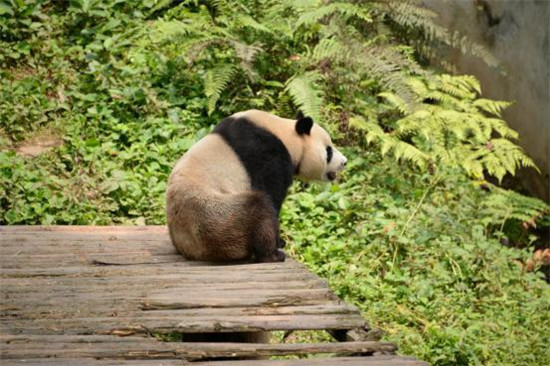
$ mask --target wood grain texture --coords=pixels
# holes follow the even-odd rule
[[[404,357],[390,356],[376,356],[372,357],[343,357],[325,358],[321,359],[315,358],[292,360],[261,361],[257,360],[239,361],[224,361],[192,362],[184,360],[171,360],[167,359],[151,360],[115,360],[84,358],[72,359],[51,359],[45,358],[37,359],[15,360],[7,360],[1,364],[4,366],[19,366],[23,365],[38,366],[44,365],[49,366],[71,365],[78,366],[105,366],[126,365],[149,366],[180,366],[184,365],[201,366],[310,366],[403,366],[428,366],[427,363]]]
[[[85,358],[154,359],[181,358],[189,360],[198,360],[216,357],[226,357],[277,356],[327,353],[334,354],[366,354],[376,352],[392,352],[396,350],[395,344],[384,342],[358,342],[303,344],[266,344],[182,342],[159,342],[151,338],[131,336],[127,337],[105,336],[45,336],[0,336],[0,357],[5,360],[9,359],[30,358]]]

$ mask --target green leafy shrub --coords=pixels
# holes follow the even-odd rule
[[[433,24],[433,14],[418,6],[417,1],[182,1],[147,0],[136,4],[116,0],[32,1],[0,1],[0,224],[163,224],[165,183],[175,161],[221,118],[236,111],[259,107],[290,118],[299,107],[328,128],[350,159],[341,182],[330,186],[295,184],[281,212],[283,234],[291,244],[288,250],[329,282],[338,295],[359,306],[369,320],[386,331],[386,339],[398,342],[402,353],[411,354],[437,365],[548,365],[550,290],[537,273],[521,265],[530,259],[530,247],[539,240],[528,229],[549,221],[547,204],[486,182],[490,176],[501,178],[533,163],[514,142],[518,135],[503,122],[501,112],[509,103],[482,99],[478,82],[470,76],[452,76],[425,68],[418,60],[433,58],[442,47],[454,47],[482,57],[490,66],[497,64],[490,54],[467,40]],[[15,154],[20,142],[45,131],[60,133],[64,144],[34,158]],[[507,236],[514,242],[504,247],[498,242]]]
[[[508,192],[483,191],[465,177],[430,186],[430,176],[420,177],[398,166],[381,165],[379,154],[366,154],[348,149],[344,152],[351,157],[349,167],[339,186],[325,187],[313,186],[295,192],[288,197],[282,213],[282,226],[295,254],[311,269],[327,279],[338,295],[358,305],[372,324],[385,329],[387,339],[398,342],[401,350],[438,365],[467,365],[472,364],[495,365],[546,364],[549,360],[546,350],[549,337],[545,330],[550,319],[550,289],[539,274],[525,272],[521,264],[529,258],[529,252],[502,246],[496,237],[487,234],[489,227],[484,223],[489,217],[485,211],[495,197],[505,198]],[[429,193],[421,206],[416,205],[427,189]]]

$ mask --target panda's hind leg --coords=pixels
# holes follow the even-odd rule
[[[248,210],[249,226],[248,237],[249,245],[252,250],[256,262],[283,262],[285,259],[285,253],[279,249],[282,241],[279,236],[279,226],[277,213],[267,195],[259,192],[256,192],[250,196],[248,204]]]

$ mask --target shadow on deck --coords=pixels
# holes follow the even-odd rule
[[[368,339],[368,327],[356,308],[341,301],[329,290],[325,282],[293,260],[274,264],[252,264],[215,266],[205,263],[185,261],[171,245],[165,227],[60,227],[0,226],[1,287],[0,310],[1,317],[0,340],[0,356],[3,365],[36,364],[106,365],[125,364],[148,365],[194,365],[225,366],[361,365],[372,366],[399,365],[426,365],[411,358],[395,356],[395,344]],[[183,332],[187,341],[197,334],[271,331],[275,330],[326,330],[343,342],[311,344],[287,344],[176,342],[160,342],[154,335]],[[294,360],[211,360],[215,358],[237,358],[311,354],[319,353],[326,357]]]

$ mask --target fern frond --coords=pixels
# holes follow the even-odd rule
[[[392,20],[401,26],[408,29],[422,29],[428,39],[434,41],[440,41],[450,45],[451,41],[451,36],[447,30],[435,23],[436,14],[433,12],[425,8],[411,2],[396,0],[381,3],[384,5],[383,11],[387,13]]]
[[[498,117],[502,117],[502,111],[510,106],[512,103],[502,101],[498,101],[481,98],[474,101],[473,105],[487,113],[491,114]]]
[[[205,94],[207,98],[207,111],[209,115],[214,111],[216,104],[220,97],[222,92],[227,86],[232,77],[235,73],[235,69],[233,65],[221,65],[207,71],[205,77],[204,86],[205,90]]]
[[[429,156],[411,144],[402,141],[388,134],[385,134],[379,138],[380,151],[383,156],[391,154],[396,161],[405,161],[411,163],[421,169],[425,169],[429,160]]]
[[[194,28],[189,24],[185,22],[177,20],[159,20],[154,23],[153,32],[153,37],[157,42],[166,38],[171,37],[178,35],[187,35],[194,31]]]
[[[334,60],[338,60],[347,58],[347,49],[342,43],[337,40],[333,38],[324,38],[314,47],[312,54],[312,61],[320,61],[324,59]]]
[[[378,94],[378,96],[383,98],[387,100],[390,104],[398,109],[403,115],[407,115],[410,111],[410,108],[408,104],[399,96],[393,93],[387,92],[383,92]]]
[[[380,147],[380,151],[383,156],[390,154],[394,157],[396,161],[406,161],[422,169],[425,169],[429,160],[429,156],[413,145],[405,142],[388,133],[384,132],[382,128],[374,121],[368,121],[361,116],[353,116],[350,120],[350,125],[365,132],[365,141],[369,144],[377,143]]]
[[[273,31],[269,28],[263,24],[258,22],[252,17],[248,15],[244,14],[240,14],[236,19],[236,25],[242,27],[246,27],[257,30],[258,31],[268,33],[273,33]]]
[[[420,78],[412,77],[411,79],[410,77],[408,82],[411,89],[415,94],[419,96],[423,96],[428,93],[428,89],[425,83]]]
[[[297,28],[303,25],[310,25],[317,24],[325,18],[336,13],[338,13],[343,19],[347,19],[354,17],[366,22],[372,22],[372,15],[366,10],[365,6],[359,6],[351,3],[341,2],[333,2],[305,12],[300,16],[296,24],[296,28]]]
[[[516,139],[520,136],[519,135],[516,131],[510,128],[505,121],[500,119],[494,118],[484,118],[484,119],[490,126],[494,131],[498,132],[499,135],[504,138],[511,139]]]
[[[536,169],[538,172],[538,169],[532,160],[525,154],[521,148],[505,138],[497,138],[491,140],[484,146],[478,148],[474,155],[480,162],[490,175],[495,176],[500,182],[507,173],[514,175],[518,167],[528,167]]]
[[[403,63],[409,62],[404,60],[387,48],[371,46],[364,48],[364,51],[357,55],[360,57],[359,64],[364,68],[364,72],[371,77],[380,81],[383,86],[401,98],[402,101],[407,104],[410,110],[414,109],[417,103],[417,97],[412,91],[409,82],[409,77],[403,73]]]
[[[430,90],[430,91],[425,94],[424,93],[424,98],[434,100],[446,105],[452,106],[456,106],[461,104],[461,100],[455,97],[448,93],[438,90]]]
[[[234,40],[229,41],[235,51],[236,55],[240,61],[240,64],[243,70],[246,72],[250,79],[254,79],[254,72],[252,66],[253,63],[257,54],[263,50],[257,45],[251,45],[241,42]]]
[[[224,0],[211,0],[210,3],[212,7],[215,10],[215,14],[216,18],[225,17],[223,16],[228,16],[234,13],[235,9],[235,4],[232,4],[232,1]],[[240,6],[245,6],[241,3],[239,3]]]
[[[323,97],[322,93],[317,85],[320,78],[319,74],[315,72],[306,72],[306,73],[292,77],[287,83],[285,90],[291,97],[294,103],[301,109],[304,114],[309,116],[319,122],[321,107],[323,104]]]
[[[241,42],[235,40],[231,40],[230,43],[233,47],[235,51],[238,58],[247,64],[251,64],[254,60],[258,52],[262,51],[261,47],[257,45],[253,44],[252,45]]]
[[[385,132],[382,129],[376,122],[366,119],[362,116],[358,115],[354,115],[349,119],[350,126],[356,129],[361,130],[365,133],[365,140],[367,144],[371,144],[374,142],[379,142],[385,136]]]
[[[475,93],[479,91],[480,93],[480,87],[479,83],[477,79],[466,76],[454,76],[444,74],[437,77],[437,80],[440,82],[439,89],[446,93],[458,98],[462,99],[473,100],[476,95]]]
[[[485,185],[489,188],[490,193],[482,203],[482,212],[485,219],[485,224],[497,224],[501,225],[503,220],[514,219],[536,227],[536,222],[541,219],[546,215],[550,214],[550,207],[546,203],[539,199],[523,195],[514,191],[501,188],[489,183],[485,182]]]
[[[496,68],[500,67],[500,61],[486,48],[479,44],[472,41],[465,36],[460,35],[457,31],[452,36],[449,45],[455,48],[460,49],[462,53],[472,55],[484,61],[489,67]]]
[[[349,118],[349,125],[354,128],[360,130],[364,131],[368,131],[369,126],[367,121],[361,116],[354,115]]]

